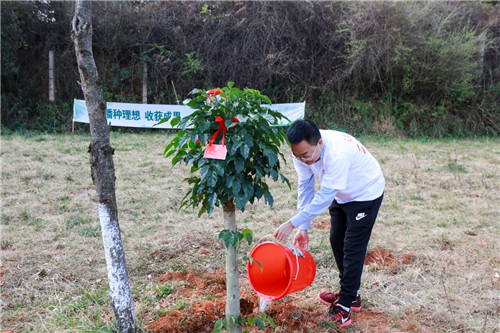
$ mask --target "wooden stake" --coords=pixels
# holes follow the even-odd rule
[[[51,102],[55,102],[55,86],[54,82],[55,78],[54,71],[54,51],[50,49],[49,54],[49,101]]]

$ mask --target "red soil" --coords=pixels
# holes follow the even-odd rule
[[[400,258],[396,258],[390,250],[376,247],[372,250],[367,252],[364,264],[367,265],[371,265],[377,267],[396,267],[400,265],[407,265],[414,261],[415,257],[413,254],[408,254],[404,255]]]
[[[322,220],[317,223],[313,223],[312,226],[313,228],[320,229],[330,229],[331,227],[331,222],[328,220]]]

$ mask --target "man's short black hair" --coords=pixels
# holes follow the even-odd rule
[[[318,126],[314,122],[310,120],[298,120],[293,123],[288,129],[286,133],[290,144],[297,144],[304,140],[308,143],[313,146],[317,144],[321,136]]]

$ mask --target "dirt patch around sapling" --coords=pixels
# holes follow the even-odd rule
[[[210,273],[192,272],[169,272],[153,279],[159,283],[179,283],[174,291],[175,296],[183,299],[189,303],[185,308],[164,313],[155,321],[148,325],[146,329],[153,333],[178,332],[212,332],[216,321],[224,317],[226,301],[225,292],[225,270],[219,269]],[[317,332],[317,325],[322,308],[321,306],[314,307],[310,306],[303,307],[302,303],[294,303],[289,299],[275,302],[267,307],[266,314],[271,317],[276,325],[287,332],[303,332],[308,333]],[[240,310],[243,318],[254,317],[259,317],[259,299],[247,284],[240,282]],[[262,332],[256,327],[245,327],[244,330],[251,332]]]
[[[169,272],[153,279],[161,284],[175,283],[176,287],[171,296],[182,299],[186,302],[187,306],[181,309],[175,309],[163,314],[155,321],[145,327],[150,333],[184,332],[213,332],[215,323],[219,319],[224,318],[226,299],[225,271],[221,268],[208,273],[197,271]],[[327,306],[319,302],[311,304],[291,295],[286,297],[270,304],[265,311],[266,315],[271,317],[277,328],[272,328],[268,323],[264,332],[300,332],[304,333],[325,332],[392,332],[391,328],[396,327],[403,328],[403,331],[412,331],[403,318],[393,318],[384,313],[376,311],[368,305],[364,306],[362,312],[352,312],[353,324],[344,330],[323,317],[329,311]],[[259,307],[259,299],[249,285],[241,277],[240,284],[240,304],[241,314],[244,319],[251,317],[255,318],[260,316]],[[390,250],[378,248],[368,252],[366,263],[370,265],[395,266],[403,263],[409,259],[395,257]],[[263,332],[257,326],[242,328],[250,333]],[[407,325],[409,330],[404,330]]]
[[[411,263],[415,260],[415,256],[411,253],[402,255],[401,257],[397,257],[392,251],[384,248],[376,247],[371,250],[367,252],[365,259],[364,264],[370,266],[374,268],[392,268],[396,269],[402,265],[407,265]]]
[[[331,222],[328,220],[322,220],[320,221],[312,224],[312,228],[323,230],[330,229],[331,227]]]

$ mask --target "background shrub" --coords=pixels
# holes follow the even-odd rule
[[[120,2],[93,2],[94,54],[102,80],[106,99],[115,102],[141,102],[144,63],[148,69],[148,103],[177,104],[195,87],[217,87],[234,80],[235,86],[259,89],[276,103],[306,101],[306,115],[326,127],[363,133],[404,136],[445,136],[498,135],[500,119],[498,104],[500,76],[500,6],[495,2],[322,2],[318,1],[256,2]],[[4,2],[2,6],[2,125],[12,130],[23,129],[58,131],[70,129],[73,98],[83,98],[79,84],[73,47],[69,34],[69,25],[74,9],[74,2]],[[48,103],[48,50],[56,51],[57,103]]]

